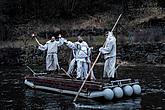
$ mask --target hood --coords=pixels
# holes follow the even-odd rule
[[[107,40],[111,40],[115,38],[115,37],[112,32],[108,32],[107,37],[108,35]]]

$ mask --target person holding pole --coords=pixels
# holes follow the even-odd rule
[[[86,78],[83,82],[80,88],[73,101],[74,102],[77,100],[78,96],[80,93],[83,87],[91,73],[91,72],[93,69],[95,65],[101,54],[101,53],[100,51],[96,58],[93,64],[89,70],[88,74]],[[111,31],[112,33],[115,28],[122,15],[123,14],[120,14],[116,22]],[[106,43],[104,43],[103,48],[105,44]]]
[[[67,72],[69,74],[73,74],[73,72],[75,68],[76,65],[77,67],[77,60],[79,60],[78,56],[79,58],[78,54],[79,56],[79,52],[77,51],[79,51],[77,47],[76,49],[74,45],[73,47],[74,44],[70,41],[66,41],[68,42],[65,42],[68,47],[72,49],[73,54],[73,58],[70,63],[69,66],[69,68]],[[87,56],[84,61],[88,63],[88,68],[90,68],[91,66],[90,55],[91,57],[91,51],[93,48],[94,47],[89,48],[86,44],[87,50],[87,54],[86,52]],[[93,81],[97,79],[95,77],[93,72],[93,70],[91,74],[90,80],[94,80]],[[80,35],[78,38],[78,42],[80,37]],[[76,45],[78,45],[76,41],[75,44]],[[87,68],[84,69],[86,72]],[[85,53],[85,52],[86,51],[82,52]],[[84,79],[83,77],[82,79]]]
[[[68,47],[72,49],[74,53],[73,54],[75,55],[73,60],[72,60],[70,65],[69,66],[69,71],[74,68],[75,62],[77,65],[77,74],[76,78],[79,80],[84,80],[86,78],[88,70],[89,54],[89,49],[88,45],[84,40],[83,42],[83,38],[79,36],[77,37],[78,39],[78,41],[74,43],[73,43],[70,41],[64,42],[66,43]]]
[[[105,46],[100,48],[99,50],[104,56],[105,61],[104,65],[104,69],[103,78],[108,78],[112,80],[114,80],[115,76],[115,72],[116,56],[116,39],[112,32],[108,32],[105,44]]]
[[[58,61],[57,53],[58,49],[58,46],[61,46],[63,44],[64,40],[64,37],[63,39],[59,33],[58,39],[59,37],[59,41],[55,40],[55,37],[53,36],[52,35],[51,40],[47,41],[46,44],[43,45],[41,44],[40,43],[35,36],[35,39],[39,46],[38,49],[42,50],[43,51],[47,50],[46,63],[46,70],[50,72],[53,71],[57,71],[57,73],[59,69],[60,69]],[[36,35],[32,34],[33,37]]]
[[[69,66],[67,73],[71,75],[72,73],[73,75],[74,68],[75,70],[76,62],[76,49],[72,48],[71,44],[70,46],[69,44],[71,43],[66,43],[67,46],[72,49],[73,58],[70,63]]]

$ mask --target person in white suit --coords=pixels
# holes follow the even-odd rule
[[[77,54],[77,51],[76,53],[77,49],[76,50],[70,41],[67,42],[66,43],[66,44],[68,47],[72,49],[73,54],[73,58],[70,63],[69,66],[69,68],[67,72],[69,74],[73,74],[73,72],[75,68],[75,67],[77,64],[76,65],[76,60],[77,56],[76,58]],[[87,60],[88,66],[88,70],[91,68],[89,68],[91,65],[90,57],[91,55],[91,49],[93,49],[93,47],[89,48],[88,49],[88,56]],[[93,70],[91,72],[90,80],[94,80],[92,81],[96,80],[96,79],[94,75]]]
[[[58,38],[59,36],[59,41],[55,40],[55,38],[56,37],[52,36],[51,40],[47,41],[46,44],[42,45],[43,44],[39,44],[38,50],[39,49],[43,51],[47,50],[46,63],[46,70],[49,71],[54,71],[60,69],[58,61],[58,57],[57,54],[58,50],[58,46],[61,46],[63,44],[64,40],[64,38],[61,38],[61,37],[60,33],[59,35]]]
[[[116,39],[112,32],[108,32],[107,38],[106,39],[105,46],[100,48],[99,50],[104,56],[105,61],[104,65],[104,69],[103,78],[107,78],[114,79],[115,77],[115,72],[116,56]]]
[[[90,62],[89,57],[90,55],[89,50],[90,52],[88,45],[85,41],[83,41],[82,37],[78,36],[78,41],[73,43],[71,41],[67,41],[66,43],[68,47],[72,49],[74,53],[74,58],[71,62],[69,68],[68,72],[69,71],[72,70],[74,66],[72,65],[75,65],[75,61],[77,65],[77,74],[76,78],[79,80],[84,80],[86,78],[88,71],[88,63]]]
[[[71,43],[68,43],[67,46],[72,49],[73,58],[70,63],[69,66],[67,73],[70,75],[73,74],[76,64],[76,49],[72,48],[72,46],[68,45]]]

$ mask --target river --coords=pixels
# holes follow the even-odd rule
[[[165,109],[165,80],[164,82],[165,76],[165,67],[163,66],[149,65],[139,66],[135,66],[131,65],[133,66],[119,66],[117,74],[118,78],[128,78],[139,79],[141,87],[142,87],[142,95],[138,97],[129,98],[107,102],[102,102],[89,99],[79,98],[78,99],[76,103],[72,103],[74,96],[64,95],[56,93],[50,93],[42,91],[29,89],[24,84],[24,76],[32,73],[25,67],[0,67],[0,110],[29,110],[33,109],[40,110],[89,110],[97,109],[104,110],[114,110],[118,109],[123,110],[132,110],[137,109],[144,110],[149,109],[147,110],[156,109]],[[96,75],[102,71],[102,67],[97,67],[97,70],[94,71],[98,73]],[[38,68],[33,67],[35,72],[36,71],[40,71],[42,67]]]

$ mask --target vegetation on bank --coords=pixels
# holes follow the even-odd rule
[[[51,35],[56,35],[60,32],[67,40],[76,41],[76,36],[79,35],[83,36],[85,41],[87,41],[90,46],[94,46],[93,59],[95,58],[98,52],[98,48],[102,45],[105,40],[105,32],[111,30],[116,20],[121,13],[123,14],[122,17],[114,31],[114,33],[117,39],[118,51],[118,59],[122,61],[134,62],[141,63],[155,63],[164,64],[164,45],[165,39],[164,35],[165,29],[165,11],[164,0],[97,0],[54,0],[50,1],[44,0],[31,0],[31,2],[28,0],[1,0],[0,5],[1,6],[0,13],[0,51],[4,54],[0,54],[0,58],[1,64],[27,64],[31,63],[38,64],[43,64],[44,62],[45,53],[37,50],[37,44],[34,39],[30,36],[33,33],[37,34],[39,41],[43,44],[48,40]],[[64,63],[68,62],[71,55],[71,51],[69,51],[65,46],[61,47],[63,51],[59,52],[60,56],[63,60],[59,60]],[[149,46],[153,47],[151,50]],[[67,52],[67,55],[63,54]]]
[[[123,45],[119,44],[117,46],[117,62],[120,63],[126,62],[129,63],[151,64],[165,64],[165,43],[139,43],[135,44],[127,44]],[[37,47],[36,42],[32,42],[35,44],[33,45],[29,45],[17,48],[16,47],[12,48],[11,47],[1,48],[0,51],[0,65],[23,65],[27,64],[34,65],[44,65],[45,63],[46,52],[40,51]],[[59,47],[58,56],[60,64],[61,65],[68,65],[72,58],[72,51],[67,46],[63,45],[64,46]],[[98,51],[102,44],[104,37],[101,42],[97,45],[90,43],[89,44],[90,46],[94,46],[94,48],[92,51],[92,55],[91,57],[93,62],[96,57],[99,51]],[[103,56],[101,56],[98,62],[104,62]]]
[[[155,41],[159,41],[163,40],[164,24],[165,13],[164,8],[164,0],[104,0],[55,0],[51,1],[43,0],[33,0],[29,3],[28,0],[1,0],[0,5],[2,7],[0,10],[0,41],[10,40],[11,41],[21,39],[21,37],[27,39],[31,34],[31,33],[35,32],[42,37],[48,38],[51,33],[55,33],[59,31],[63,31],[64,35],[69,37],[72,36],[77,36],[77,34],[81,34],[85,36],[91,35],[94,36],[103,35],[106,31],[111,29],[113,25],[119,14],[123,13],[122,18],[117,27],[115,31],[118,35],[122,35],[124,39],[128,36],[131,36],[133,40],[138,41],[142,40],[149,41],[147,40]]]

